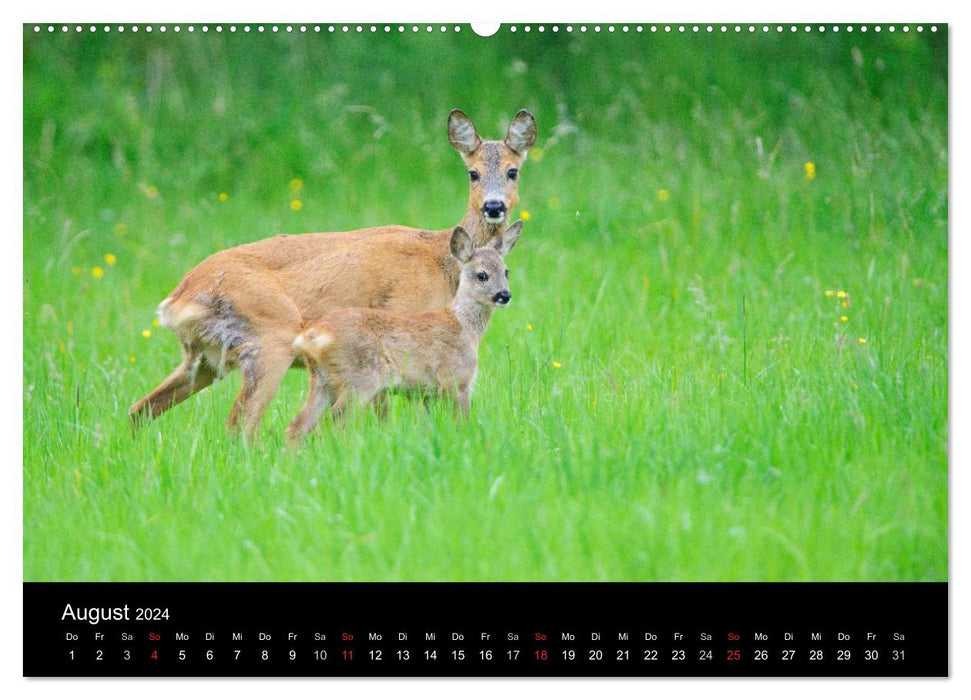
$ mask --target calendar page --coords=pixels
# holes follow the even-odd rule
[[[948,24],[939,23],[505,23],[175,23],[28,23],[23,26],[23,482],[24,676],[948,676]]]

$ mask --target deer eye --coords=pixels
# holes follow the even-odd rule
[[[475,170],[470,170],[472,171],[469,171],[470,180],[474,183],[479,181],[480,177],[480,176],[479,172]]]
[[[476,276],[479,282],[484,282],[488,281],[489,277],[488,276],[485,272],[479,272]]]
[[[514,168],[507,170],[507,175],[508,179],[513,180],[513,181],[517,179],[518,175],[518,170]]]

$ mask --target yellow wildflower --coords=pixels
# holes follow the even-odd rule
[[[553,361],[552,365],[554,369],[559,369],[563,366],[562,365],[561,363],[557,361]]]
[[[293,199],[290,204],[290,208],[294,211],[299,211],[303,208],[302,201],[298,199]]]
[[[130,356],[130,358],[129,358],[131,363],[135,363],[136,359],[135,356]]]
[[[520,213],[520,218],[524,221],[529,221],[531,217],[530,213],[526,210],[522,210]]]
[[[156,318],[152,320],[152,326],[156,328],[158,328],[160,325],[160,321]]]
[[[224,203],[228,201],[229,197],[228,193],[224,192],[220,192],[218,196],[218,201],[222,203]]]
[[[831,297],[835,295],[835,292],[832,290],[825,290],[824,294],[828,297]]]
[[[289,187],[291,191],[295,194],[300,192],[303,188],[304,182],[299,178],[293,178],[290,182]]]
[[[534,329],[533,325],[531,324],[527,324],[526,329],[528,331],[533,331]]]
[[[148,329],[144,329],[141,333],[142,337],[146,338],[150,338],[152,334],[152,331]]]
[[[863,345],[867,344],[867,338],[863,337],[859,337],[858,340],[859,344]]]
[[[844,322],[848,322],[848,316],[844,315],[840,316],[840,321],[846,323]]]
[[[847,295],[847,293],[843,290],[841,290],[837,292],[837,297],[841,299],[844,299]]]
[[[109,266],[114,266],[117,261],[116,255],[109,253],[104,255],[104,259],[105,263]]]
[[[101,279],[104,274],[104,270],[100,266],[96,266],[91,269],[91,274],[97,279]]]
[[[670,197],[670,192],[666,189],[659,189],[657,193],[657,199],[662,202],[668,201]]]
[[[809,161],[804,164],[805,175],[808,180],[812,181],[816,176],[816,167],[813,162]]]

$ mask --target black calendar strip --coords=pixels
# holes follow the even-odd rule
[[[149,584],[31,583],[24,584],[25,676],[571,676],[947,676],[947,584],[267,584]]]

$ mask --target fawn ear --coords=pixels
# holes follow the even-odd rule
[[[510,252],[517,242],[522,228],[523,220],[519,219],[502,233],[496,236],[491,243],[499,252],[504,258]]]
[[[452,255],[462,263],[466,262],[471,258],[475,248],[474,244],[469,235],[463,227],[459,226],[454,229],[450,242],[450,250]]]
[[[448,134],[450,143],[463,155],[470,155],[478,149],[482,142],[473,123],[461,110],[453,109],[450,113],[448,119]]]
[[[506,145],[518,153],[525,153],[534,143],[537,136],[537,128],[535,119],[529,111],[522,109],[516,115],[509,127],[505,140]]]

